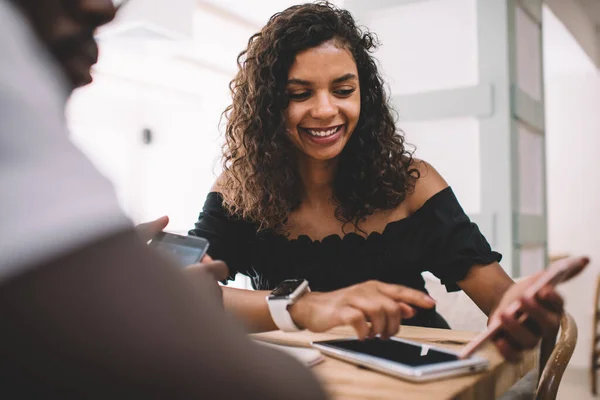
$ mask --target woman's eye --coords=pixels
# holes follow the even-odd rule
[[[302,100],[307,99],[310,95],[311,93],[308,91],[304,92],[289,93],[289,98],[293,100]]]
[[[339,89],[334,92],[336,94],[340,96],[345,97],[350,96],[355,90],[354,88],[350,88],[348,89]]]

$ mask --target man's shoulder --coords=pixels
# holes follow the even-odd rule
[[[0,55],[0,90],[3,95],[17,97],[22,101],[29,102],[42,103],[46,106],[53,102],[57,103],[59,109],[63,108],[68,94],[68,87],[63,73],[55,64],[48,50],[42,45],[26,17],[10,1],[0,0]]]
[[[0,1],[0,109],[0,186],[10,190],[0,190],[0,253],[0,281],[33,265],[42,260],[48,260],[119,230],[130,227],[130,223],[121,210],[110,181],[100,174],[82,152],[70,141],[64,115],[64,108],[67,90],[62,84],[63,76],[42,44],[36,37],[24,16],[4,0]]]

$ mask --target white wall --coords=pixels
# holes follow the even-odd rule
[[[429,0],[408,3],[366,12],[359,21],[379,36],[382,45],[374,55],[380,63],[383,76],[392,96],[414,94],[472,86],[479,84],[476,0]],[[479,121],[473,117],[469,117],[424,121],[408,121],[403,118],[403,109],[398,109],[399,118],[398,127],[405,132],[407,142],[416,146],[415,156],[431,163],[451,185],[466,212],[474,214],[481,212],[481,205],[479,134]]]
[[[544,21],[546,98],[548,205],[548,228],[550,252],[589,255],[593,261],[582,276],[560,288],[566,300],[566,309],[574,316],[579,328],[578,344],[570,366],[575,367],[589,367],[591,346],[592,321],[594,309],[593,298],[597,276],[600,271],[600,74],[570,34],[551,12],[544,10]]]
[[[74,140],[114,183],[124,210],[138,223],[166,214],[172,218],[168,230],[184,233],[193,226],[215,177],[220,171],[219,155],[222,139],[219,124],[221,113],[231,101],[228,86],[236,71],[236,57],[255,30],[247,26],[237,26],[224,15],[216,14],[195,6],[191,7],[188,0],[178,0],[167,10],[158,8],[154,1],[146,5],[134,0],[115,24],[104,29],[100,37],[100,58],[94,72],[94,83],[75,92],[68,107],[68,119]],[[206,39],[229,32],[232,38],[216,47],[209,47]],[[153,132],[153,142],[147,145],[142,143],[142,132],[146,127]],[[186,32],[173,30],[176,18]],[[130,25],[142,21],[143,26]]]
[[[195,8],[198,0],[171,0],[167,1],[161,0],[129,0],[124,8],[119,11],[114,25],[127,22],[136,22],[141,21],[153,23],[165,29],[187,36],[191,35],[193,28],[193,22],[190,16]],[[112,29],[109,26],[101,29]]]
[[[221,113],[231,101],[228,84],[237,71],[236,59],[239,52],[244,49],[250,36],[259,30],[272,14],[281,11],[294,2],[290,0],[233,1],[159,0],[132,0],[114,22],[100,31],[100,60],[94,72],[95,83],[74,92],[69,104],[67,116],[73,139],[109,179],[113,182],[123,208],[135,222],[147,221],[166,214],[172,219],[166,230],[183,233],[192,228],[216,175],[220,172],[221,130],[218,126]],[[147,146],[142,143],[142,132],[146,127],[153,132],[153,142]],[[237,285],[245,288],[247,280],[238,279]]]
[[[68,116],[73,138],[96,164],[114,183],[124,210],[137,222],[148,220],[167,214],[172,218],[168,230],[185,232],[192,227],[207,193],[219,170],[217,162],[220,152],[220,134],[218,127],[220,114],[227,105],[229,76],[179,62],[152,57],[148,61],[123,58],[126,63],[141,72],[134,76],[127,74],[117,74],[114,69],[99,67],[95,75],[95,83],[75,93],[69,105]],[[142,131],[147,128],[152,131],[154,141],[146,146],[142,141]]]

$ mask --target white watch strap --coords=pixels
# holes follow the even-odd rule
[[[288,304],[289,306],[291,301],[282,299],[280,300],[267,300],[267,302],[271,316],[274,322],[279,329],[286,332],[293,332],[301,330],[294,322],[288,310]]]

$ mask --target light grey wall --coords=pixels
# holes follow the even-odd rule
[[[573,315],[578,326],[578,343],[570,363],[572,367],[589,368],[592,348],[592,322],[595,309],[593,296],[600,271],[600,236],[598,228],[600,224],[600,159],[597,154],[600,147],[600,75],[592,61],[571,34],[550,11],[546,10],[544,15],[546,20],[545,38],[546,72],[546,107],[548,178],[548,216],[549,244],[551,252],[575,255],[587,255],[591,257],[591,263],[581,276],[563,285],[560,290],[565,299],[567,311]]]

